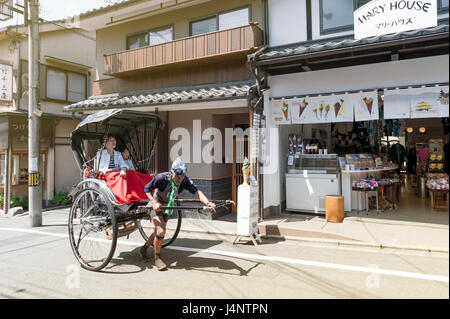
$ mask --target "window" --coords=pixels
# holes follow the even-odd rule
[[[150,45],[155,45],[172,41],[173,39],[173,28],[171,25],[170,27],[166,27],[158,29],[153,29],[149,31],[142,32],[138,34],[131,35],[127,37],[127,50],[137,49],[143,47]]]
[[[47,89],[46,96],[50,99],[66,101],[67,100],[66,89],[66,84],[67,78],[65,72],[51,69],[47,69],[47,86],[46,84]]]
[[[438,3],[438,10],[441,11],[448,11],[449,7],[449,0],[439,0]]]
[[[320,0],[321,24],[321,34],[322,34],[340,31],[352,28],[353,22],[354,0]]]
[[[245,7],[247,8],[243,8],[231,11],[220,13],[214,16],[194,21],[190,23],[190,35],[193,36],[216,31],[220,30],[224,30],[237,27],[243,26],[249,24],[250,20],[250,7]]]
[[[78,74],[69,72],[68,75],[68,101],[73,102],[78,102],[84,100],[86,97],[86,76],[82,74]]]
[[[45,97],[48,99],[66,102],[78,102],[83,100],[87,98],[87,75],[63,70],[60,70],[47,67],[46,78],[46,86]]]
[[[357,9],[370,2],[372,0],[320,0],[320,28],[321,34],[324,34],[350,30],[353,28],[353,12]]]
[[[127,38],[127,50],[137,49],[138,48],[142,47],[147,46],[149,42],[148,39],[148,34],[144,33],[145,34],[141,34],[133,36]]]
[[[217,17],[212,17],[214,18],[210,18],[194,22],[191,23],[191,36],[193,36],[211,32],[217,31]]]

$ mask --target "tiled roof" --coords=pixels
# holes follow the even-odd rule
[[[412,31],[408,31],[384,35],[356,40],[352,38],[337,39],[318,42],[313,44],[307,42],[281,47],[269,48],[262,54],[257,57],[259,61],[285,57],[306,54],[316,52],[356,46],[396,40],[436,34],[449,32],[449,24],[441,25],[431,28],[426,28]]]
[[[99,109],[105,109],[129,107],[158,105],[159,104],[170,104],[185,103],[199,101],[206,101],[239,98],[246,98],[249,93],[249,89],[256,84],[254,81],[247,81],[245,82],[239,82],[208,85],[180,88],[176,88],[152,90],[111,94],[97,96],[93,96],[86,100],[70,105],[64,107],[64,111],[75,111]]]

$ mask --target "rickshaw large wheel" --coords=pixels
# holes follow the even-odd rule
[[[116,218],[113,206],[105,193],[99,189],[91,188],[87,188],[82,190],[76,195],[69,214],[69,224],[68,222],[70,244],[74,253],[82,268],[92,271],[99,271],[105,267],[111,260],[115,251],[117,242],[117,225]]]
[[[163,241],[162,247],[166,247],[172,244],[176,239],[178,235],[181,228],[182,220],[182,215],[180,210],[173,209],[173,215],[169,217],[166,227],[166,234]],[[138,228],[144,240],[147,241],[149,237],[154,231],[154,225],[151,220],[150,215],[148,219],[146,219],[137,221]],[[178,202],[176,206],[179,206]]]

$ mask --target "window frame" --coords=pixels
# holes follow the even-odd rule
[[[327,35],[342,32],[354,30],[354,24],[352,21],[352,23],[348,25],[342,26],[326,29],[323,28],[323,0],[319,0],[319,11],[320,35]],[[360,7],[359,4],[359,0],[353,0],[353,12]]]
[[[28,163],[28,152],[25,150],[18,150],[12,152],[11,157],[11,176],[10,185],[12,189],[15,188],[28,186],[28,179],[23,182],[20,181],[20,170],[25,168],[23,163]],[[42,181],[41,185],[45,186],[47,181],[48,159],[48,152],[47,148],[40,151],[40,155],[41,167],[39,168],[41,172],[41,181]],[[13,186],[13,179],[14,175],[12,171],[13,169],[13,157],[18,155],[19,176],[15,176],[18,178],[18,183]],[[3,182],[2,178],[0,178],[0,190],[4,191],[5,185]],[[0,152],[0,159],[5,160],[4,158],[1,157],[6,157],[6,152]],[[22,161],[23,155],[27,158]],[[45,157],[45,161],[42,160],[43,155]],[[5,183],[6,181],[6,175],[5,177]],[[45,170],[42,172],[41,170]]]
[[[248,25],[251,21],[252,19],[252,6],[253,5],[250,4],[243,6],[223,11],[217,12],[217,13],[204,16],[195,18],[188,20],[189,22],[189,37],[202,35],[208,33],[206,33],[195,35],[192,34],[192,24],[198,22],[211,19],[211,18],[215,18],[216,20],[216,30],[211,32],[214,32],[223,31],[219,29],[219,17],[224,14],[245,9],[248,9]],[[225,29],[223,30],[228,30],[229,29]]]
[[[88,99],[88,75],[84,73],[58,68],[53,66],[45,65],[45,91],[44,89],[45,94],[43,98],[41,98],[42,100],[61,103],[61,102],[68,103],[77,103],[77,101],[70,101],[69,98],[69,73],[72,73],[80,75],[84,77],[85,83],[85,95],[84,99]],[[48,85],[48,71],[51,70],[64,73],[65,73],[66,77],[65,90],[66,88],[66,99],[64,100],[57,99],[49,97],[48,97],[47,93],[48,93],[47,89]]]
[[[152,32],[156,32],[167,29],[171,29],[172,31],[172,41],[176,40],[175,39],[175,28],[173,23],[171,24],[162,26],[154,28],[144,30],[137,32],[131,33],[126,35],[125,44],[126,51],[136,50],[142,48],[149,46],[151,46],[150,43],[150,33]],[[148,37],[148,44],[144,46],[138,48],[132,49],[129,48],[129,38],[137,36],[142,34],[146,34]],[[172,42],[171,41],[167,41],[170,42]]]

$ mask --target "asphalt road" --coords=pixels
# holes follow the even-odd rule
[[[386,252],[359,248],[340,248],[289,241],[266,239],[258,246],[241,244],[233,245],[234,237],[181,232],[179,237],[170,249],[163,250],[163,257],[169,267],[168,271],[158,272],[152,262],[146,263],[138,258],[139,247],[143,241],[138,232],[133,233],[128,240],[121,237],[111,263],[101,272],[89,272],[80,267],[72,252],[67,235],[66,216],[46,213],[43,227],[30,229],[28,216],[12,218],[0,218],[0,298],[154,298],[157,290],[157,298],[201,299],[222,298],[232,299],[243,298],[339,298],[344,299],[367,298],[449,298],[449,262],[448,255],[391,251]]]

